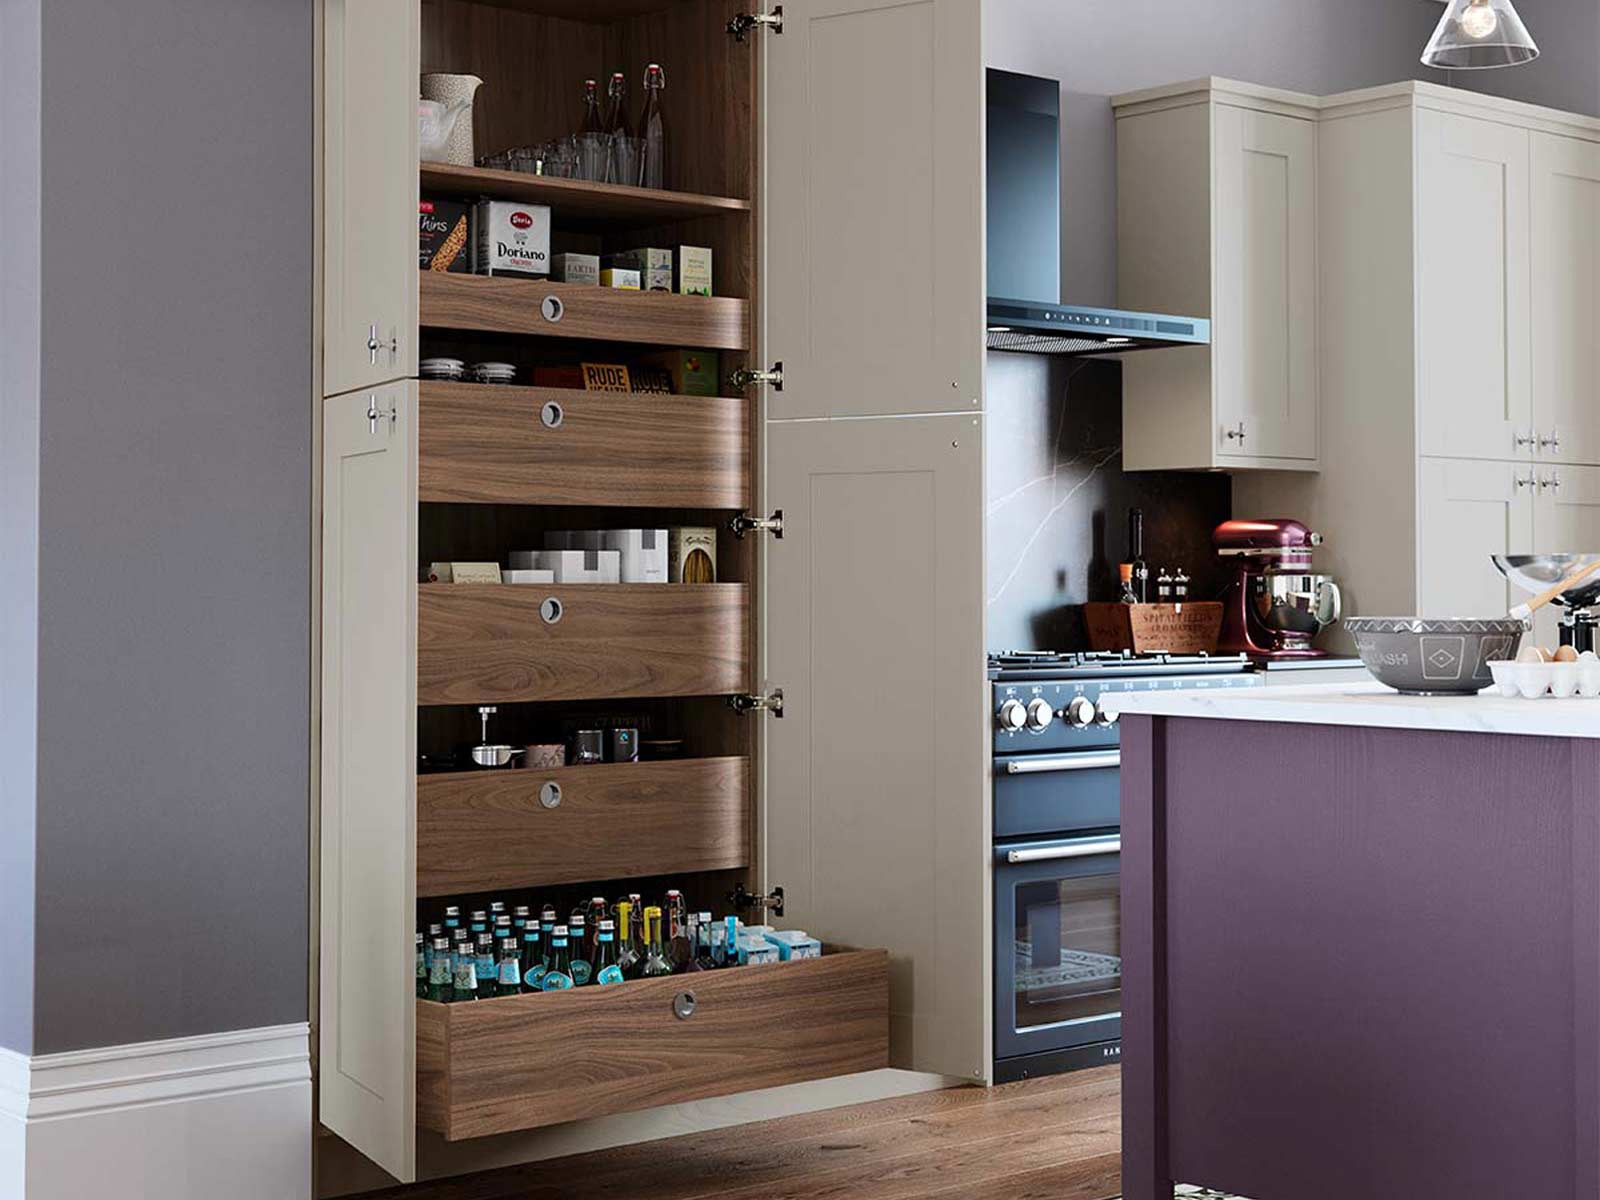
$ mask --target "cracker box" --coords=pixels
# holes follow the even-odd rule
[[[467,204],[443,199],[421,199],[419,206],[419,268],[424,271],[470,273],[473,248],[470,236],[471,210]]]
[[[641,290],[672,292],[674,284],[674,251],[664,248],[639,248],[607,257],[607,267],[636,271],[641,276]]]
[[[600,258],[596,255],[577,253],[560,253],[552,257],[551,279],[556,281],[589,286],[599,286]]]
[[[622,290],[640,290],[640,273],[635,270],[607,267],[600,270],[600,287]]]
[[[676,262],[676,285],[674,290],[681,294],[708,296],[713,295],[713,257],[711,248],[681,245],[677,247]]]
[[[632,391],[629,369],[626,365],[593,363],[581,363],[584,390],[591,391],[626,393]]]
[[[475,215],[477,230],[475,269],[478,274],[529,277],[546,277],[550,268],[550,209],[546,206],[487,200],[478,203]]]

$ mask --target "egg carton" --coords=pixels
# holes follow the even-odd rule
[[[1600,658],[1592,651],[1586,651],[1575,661],[1522,662],[1518,661],[1493,661],[1488,664],[1498,693],[1509,698],[1538,699],[1552,696],[1561,699],[1577,696],[1587,698],[1600,697]]]

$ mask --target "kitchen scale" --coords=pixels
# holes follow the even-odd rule
[[[1540,593],[1574,572],[1600,559],[1600,552],[1538,555],[1493,555],[1494,564],[1511,583],[1530,593]],[[1572,645],[1576,651],[1596,650],[1596,632],[1600,627],[1600,575],[1594,575],[1562,593],[1552,602],[1561,608],[1559,631],[1560,645]]]

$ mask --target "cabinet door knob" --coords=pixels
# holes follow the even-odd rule
[[[1235,426],[1224,429],[1225,440],[1237,442],[1242,449],[1246,440],[1245,423],[1241,420]]]
[[[1540,448],[1555,453],[1559,453],[1561,445],[1558,430],[1552,430],[1548,436],[1540,436],[1539,441]]]
[[[1532,431],[1525,432],[1521,431],[1517,431],[1514,436],[1515,445],[1517,449],[1530,449],[1535,445],[1537,440]]]
[[[375,433],[380,419],[388,419],[392,431],[398,419],[398,406],[393,402],[387,410],[379,410],[378,405],[378,396],[372,393],[369,397],[369,406],[365,415],[369,423],[369,433]]]
[[[1515,485],[1518,490],[1526,488],[1532,488],[1539,482],[1535,474],[1531,470],[1526,477],[1518,476],[1514,476]]]
[[[1562,485],[1561,480],[1558,474],[1552,473],[1549,477],[1540,481],[1540,488],[1559,491]]]
[[[398,331],[392,330],[387,343],[380,338],[379,329],[375,323],[369,326],[369,338],[367,344],[370,365],[377,365],[380,351],[387,348],[393,358],[398,356]]]

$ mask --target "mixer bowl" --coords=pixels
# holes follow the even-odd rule
[[[1251,578],[1251,601],[1253,616],[1264,628],[1274,633],[1300,639],[1309,639],[1340,619],[1341,594],[1331,575],[1296,570],[1264,571]]]
[[[1524,621],[1510,618],[1463,618],[1365,617],[1347,619],[1343,627],[1352,635],[1364,666],[1381,682],[1407,695],[1473,695],[1492,682],[1489,662],[1514,659],[1528,626]]]
[[[1510,582],[1528,593],[1539,593],[1600,558],[1600,552],[1536,555],[1493,555],[1494,564]],[[1565,607],[1579,609],[1591,607],[1600,602],[1600,575],[1595,575],[1559,595],[1555,602]]]

